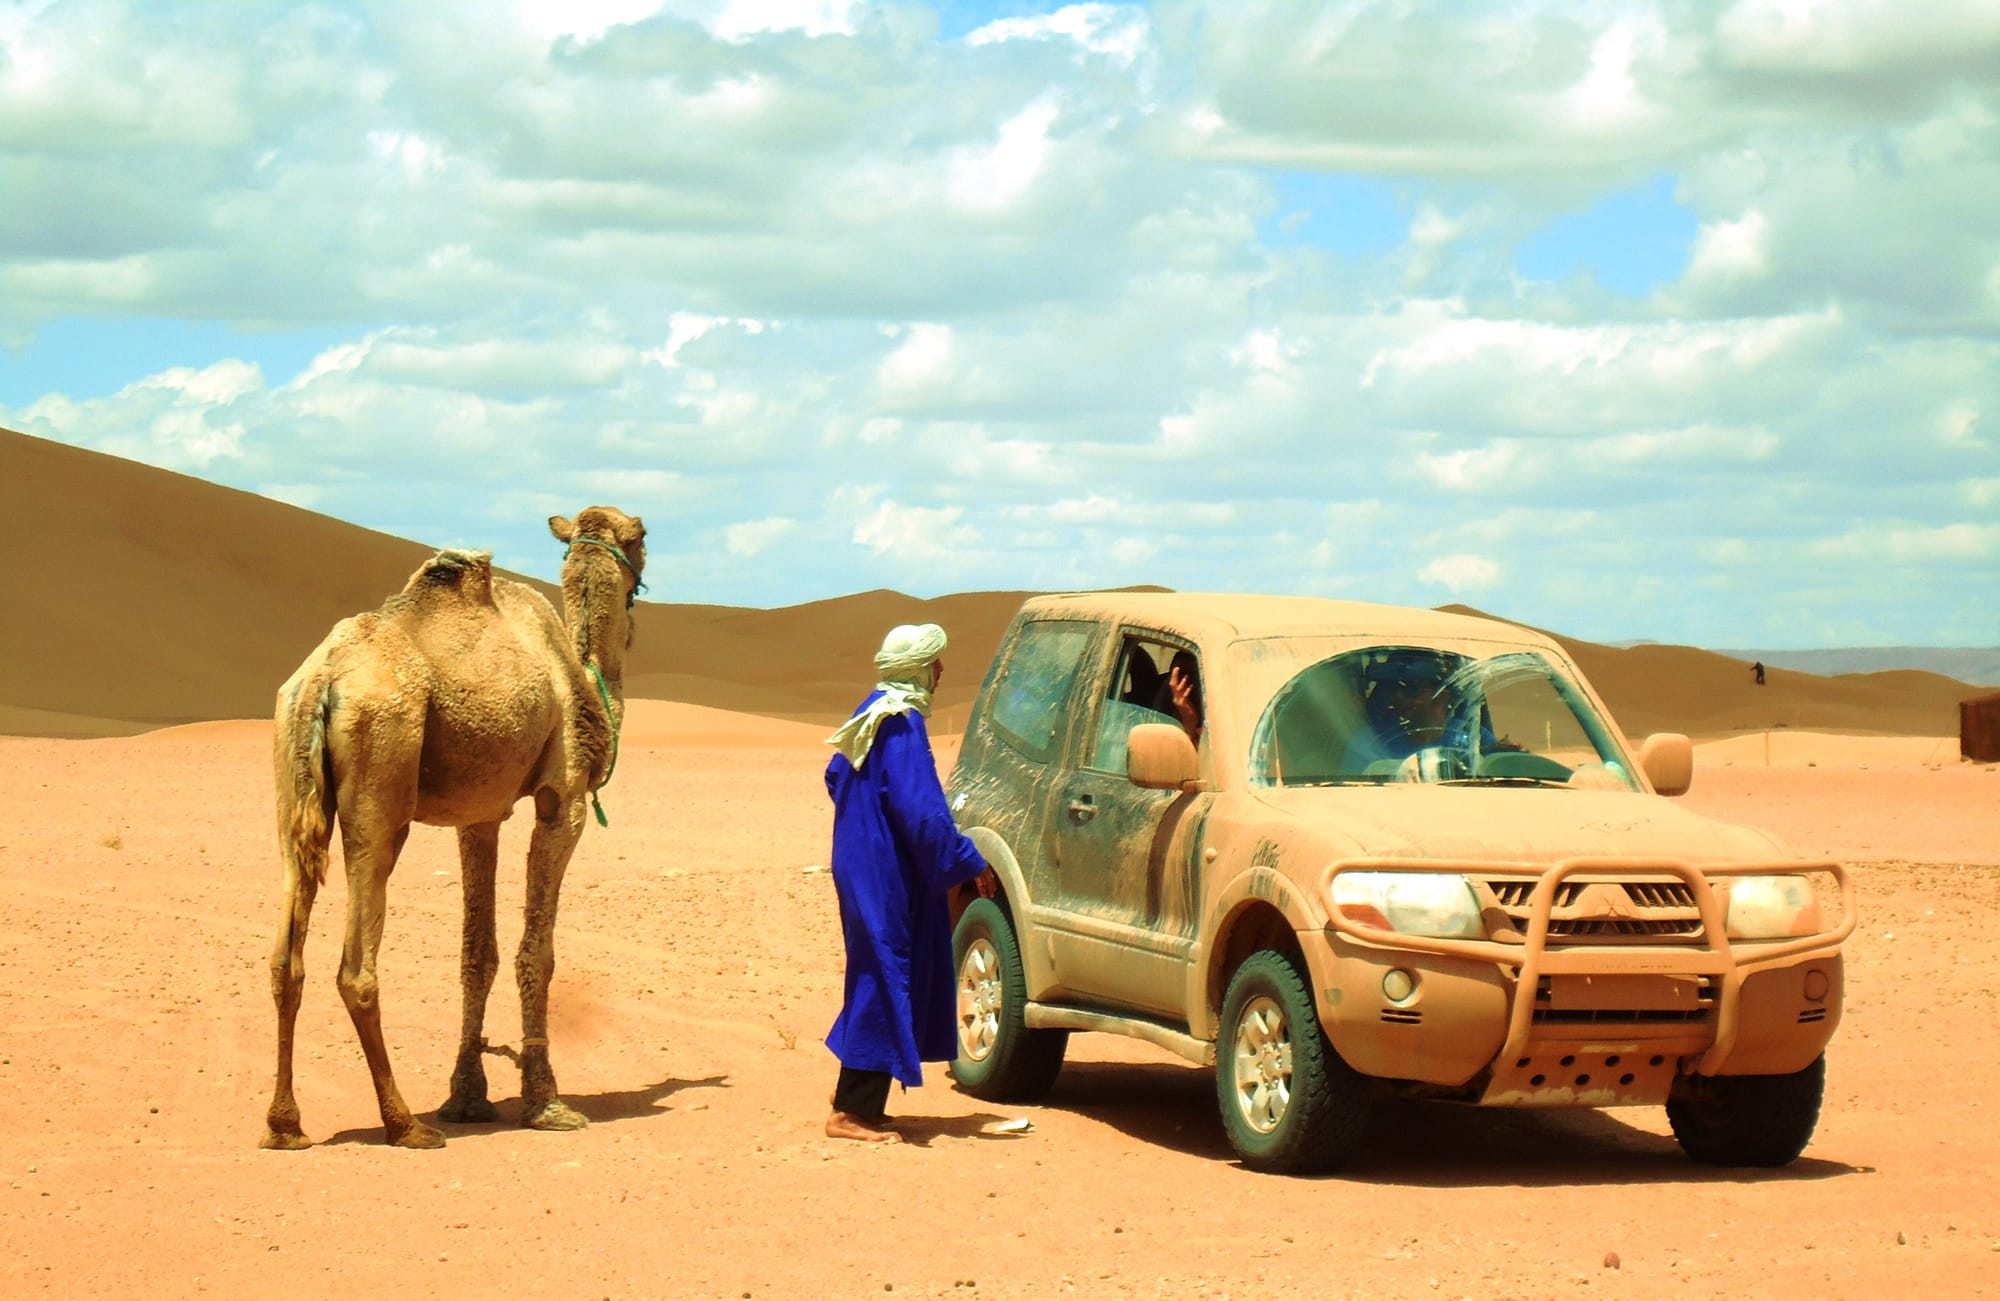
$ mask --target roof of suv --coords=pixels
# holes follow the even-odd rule
[[[1417,608],[1299,596],[1200,593],[1108,591],[1049,595],[1027,600],[1023,612],[1108,620],[1131,620],[1201,638],[1222,639],[1327,635],[1505,640],[1541,646],[1554,645],[1546,636],[1519,626],[1485,618]]]

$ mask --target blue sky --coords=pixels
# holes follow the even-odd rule
[[[916,593],[1146,584],[1472,606],[1576,636],[1731,646],[2000,643],[2000,224],[2000,9],[1985,0],[1940,0],[1915,24],[1889,0],[1452,4],[1168,0],[1146,5],[809,0],[441,0],[423,5],[0,1],[0,425],[188,473],[436,545],[487,546],[511,569],[554,575],[545,517],[606,501],[647,518],[656,599],[773,606],[886,586]]]

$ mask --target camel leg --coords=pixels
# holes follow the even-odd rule
[[[462,1024],[458,1056],[451,1078],[450,1097],[438,1111],[439,1119],[455,1123],[488,1122],[498,1115],[490,1101],[483,1061],[483,1022],[489,994],[499,966],[495,913],[495,884],[500,823],[493,822],[458,829],[464,911],[461,960]]]
[[[286,865],[286,888],[277,939],[270,961],[272,988],[277,1010],[277,1062],[274,1092],[267,1116],[267,1130],[259,1145],[265,1149],[298,1150],[311,1146],[303,1132],[293,1084],[294,1031],[305,979],[303,950],[318,884],[312,875],[288,858]]]
[[[347,927],[338,984],[360,1040],[372,1076],[389,1143],[407,1148],[436,1148],[444,1145],[442,1132],[415,1119],[405,1103],[394,1080],[381,1028],[376,962],[386,915],[387,881],[409,831],[406,824],[385,840],[381,835],[350,835],[352,828],[343,817],[342,834],[348,877]]]
[[[554,968],[553,933],[563,875],[583,828],[585,800],[579,797],[559,803],[544,792],[537,797],[537,821],[531,836],[526,877],[526,903],[523,935],[516,961],[523,1024],[522,1071],[523,1125],[543,1130],[570,1130],[585,1127],[587,1119],[560,1100],[548,1050],[547,1025],[548,991]]]

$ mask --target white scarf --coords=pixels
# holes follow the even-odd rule
[[[928,718],[931,704],[931,688],[928,667],[940,656],[947,642],[944,630],[936,624],[903,625],[891,630],[873,659],[883,678],[875,685],[880,694],[825,740],[846,756],[857,771],[863,767],[882,720],[913,709],[921,716]]]

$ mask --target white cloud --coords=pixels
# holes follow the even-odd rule
[[[1831,559],[1885,560],[1893,564],[1962,561],[1981,561],[2000,557],[2000,524],[1957,523],[1938,527],[1868,527],[1823,540],[1809,548],[1814,555]]]
[[[1974,450],[1984,449],[1986,442],[1979,431],[1981,412],[1978,404],[1968,401],[1949,403],[1939,417],[1941,441],[1950,446]]]
[[[1633,432],[1590,441],[1580,452],[1585,459],[1596,464],[1632,468],[1676,462],[1708,466],[1731,461],[1751,463],[1767,461],[1779,450],[1780,439],[1764,429],[1738,429],[1704,425],[1685,429],[1656,432]]]
[[[900,560],[916,560],[952,553],[977,544],[981,540],[978,532],[960,522],[965,510],[956,506],[942,508],[903,506],[892,500],[884,500],[853,528],[852,541],[879,555],[891,554]]]
[[[737,41],[765,33],[795,31],[811,36],[852,33],[857,0],[726,0],[719,15],[712,22],[711,29],[724,40]]]
[[[1053,97],[1044,96],[1000,125],[997,139],[989,145],[965,146],[953,151],[946,161],[946,194],[953,205],[963,211],[991,219],[1020,202],[1042,174],[1053,148],[1048,134],[1060,111]]]
[[[543,40],[569,36],[587,42],[596,40],[612,27],[639,21],[652,16],[662,8],[661,0],[517,0],[518,19],[527,30]]]
[[[882,360],[878,372],[878,383],[889,401],[908,400],[928,395],[943,386],[951,376],[954,360],[953,332],[950,326],[932,321],[912,324],[899,346]]]
[[[1770,236],[1768,219],[1761,213],[1753,211],[1733,220],[1724,220],[1703,224],[1698,233],[1688,270],[1690,280],[1738,280],[1768,275],[1771,269],[1768,245]]]
[[[1437,488],[1452,492],[1495,495],[1504,495],[1548,474],[1551,468],[1547,457],[1515,440],[1498,440],[1488,446],[1439,454],[1421,453],[1415,459],[1415,471]]]
[[[1484,556],[1460,553],[1439,557],[1423,567],[1417,575],[1425,583],[1446,586],[1455,594],[1490,589],[1500,580],[1502,571],[1496,563]]]
[[[1125,568],[1136,567],[1152,560],[1160,553],[1157,544],[1146,538],[1120,538],[1111,543],[1110,558],[1115,565]]]
[[[775,544],[799,527],[797,520],[781,517],[772,517],[764,519],[730,524],[724,528],[725,545],[730,555],[754,557],[764,554]]]
[[[1067,38],[1087,52],[1107,55],[1123,64],[1132,64],[1148,50],[1152,33],[1144,10],[1136,6],[1089,3],[1070,5],[1047,14],[997,19],[969,33],[964,40],[974,46],[1013,41]]]

